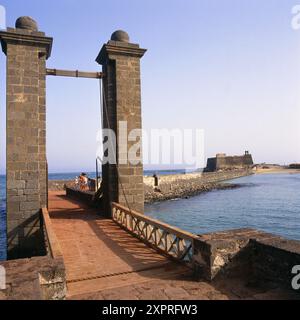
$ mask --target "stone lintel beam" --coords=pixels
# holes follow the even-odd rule
[[[7,55],[7,43],[14,43],[20,45],[31,45],[29,46],[37,45],[46,49],[46,56],[47,60],[51,55],[52,48],[53,38],[44,36],[46,35],[42,32],[33,31],[22,29],[7,28],[7,31],[0,31],[0,38],[3,52]]]
[[[108,43],[103,46],[97,58],[96,57],[96,62],[102,65],[105,64],[107,58],[109,57],[109,59],[114,60],[114,56],[129,56],[133,57],[142,58],[146,52],[148,50],[140,48],[138,44],[126,43],[127,42],[109,40]]]

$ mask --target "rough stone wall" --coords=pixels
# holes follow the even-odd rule
[[[240,275],[246,278],[252,271],[252,248],[249,248],[249,242],[251,238],[269,237],[270,236],[262,232],[252,229],[234,229],[236,230],[231,230],[199,235],[199,239],[194,242],[194,267],[201,276],[210,281],[220,274],[234,274],[235,276]]]
[[[36,257],[29,259],[24,259],[12,260],[4,262],[0,262],[0,266],[4,267],[6,271],[6,288],[0,291],[0,300],[62,300],[66,299],[67,288],[66,287],[66,276],[64,263],[62,258],[57,259],[53,259],[50,257],[46,256],[44,257]]]
[[[300,169],[300,163],[298,164],[290,164],[289,167],[291,169]]]
[[[300,241],[290,240],[280,237],[270,237],[265,239],[252,239],[250,242],[254,248],[253,253],[253,276],[262,282],[270,282],[275,281],[285,287],[290,289],[293,276],[292,271],[293,266],[300,265]]]
[[[257,285],[267,283],[280,286],[291,290],[292,273],[292,268],[300,263],[300,241],[288,240],[276,235],[253,229],[236,229],[200,235],[198,239],[194,241],[194,253],[193,258],[195,271],[200,276],[210,281],[220,276],[233,277],[241,277],[248,281]]]
[[[211,172],[216,171],[217,166],[216,164],[216,160],[218,159],[214,158],[208,158],[207,163],[207,165],[205,169],[206,172]]]
[[[117,97],[118,101],[117,110],[117,125],[119,126],[119,121],[127,121],[127,130],[122,132],[118,126],[117,130],[120,134],[120,141],[118,136],[117,139],[117,144],[121,149],[121,145],[125,143],[129,133],[130,132],[135,129],[141,129],[141,96],[140,73],[140,63],[139,58],[122,56],[116,60]],[[144,212],[144,200],[143,177],[143,164],[132,165],[127,159],[127,164],[119,164],[119,175],[118,188],[119,192],[118,199],[118,203],[125,205],[129,204],[130,208],[142,213]],[[118,156],[123,158],[136,141],[132,142],[128,141],[127,148],[126,150],[120,152]],[[140,149],[138,152],[138,156],[142,156]]]
[[[74,180],[49,180],[48,183],[48,190],[51,191],[61,191],[65,190],[67,185],[74,186]]]
[[[115,133],[117,129],[116,122],[117,122],[116,117],[115,103],[116,97],[116,85],[115,66],[115,62],[107,59],[103,65],[103,73],[105,74],[105,78],[103,80],[103,105],[105,104],[102,117],[103,121],[103,129],[112,129]],[[110,213],[110,202],[118,202],[118,176],[117,169],[116,165],[107,163],[102,165],[103,196],[103,200],[104,212]]]
[[[173,175],[159,176],[159,184],[157,188],[154,185],[154,177],[145,177],[144,179],[145,199],[146,203],[171,199],[188,197],[214,189],[232,188],[237,185],[231,184],[219,184],[221,182],[253,174],[251,170],[231,170],[233,171],[219,172],[193,173],[182,175]]]
[[[117,166],[110,164],[104,165],[102,170],[103,178],[103,190],[105,205],[105,211],[110,213],[110,202],[115,201],[139,212],[144,212],[143,168],[142,161],[138,164],[129,163],[128,152],[133,145],[139,141],[127,142],[129,132],[134,129],[141,129],[141,91],[140,68],[140,59],[146,50],[140,49],[138,45],[116,41],[110,41],[102,49],[97,59],[98,62],[103,65],[104,81],[104,95],[105,99],[104,104],[104,118],[103,128],[111,128],[116,134],[116,146],[117,144],[116,156]],[[126,122],[127,128],[120,128],[120,122]],[[142,150],[137,150],[137,156],[142,157]]]
[[[245,155],[243,156],[233,156],[221,157],[217,157],[216,162],[216,169],[218,170],[231,168],[248,167],[253,165],[252,155]]]
[[[214,158],[210,158],[207,160],[207,164],[206,171],[209,172],[221,170],[229,170],[236,169],[249,168],[254,165],[253,164],[253,160],[251,155],[249,154],[245,154],[247,155],[239,156],[218,156]]]
[[[7,56],[7,183],[7,221],[8,243],[8,259],[32,256],[41,254],[41,239],[39,217],[40,208],[47,206],[47,182],[46,145],[46,132],[45,87],[46,67],[45,63],[48,56],[48,47],[39,41],[44,34],[27,30],[15,29],[8,29],[8,33],[1,33],[2,46]],[[51,43],[52,39],[47,38]]]

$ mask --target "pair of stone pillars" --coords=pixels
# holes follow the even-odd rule
[[[40,209],[47,206],[47,193],[46,126],[46,60],[50,57],[53,39],[45,36],[44,32],[39,32],[36,22],[28,17],[20,17],[16,23],[16,28],[10,28],[0,33],[0,38],[3,51],[7,57],[7,109],[6,150],[7,166],[6,171],[7,184],[6,188],[7,206],[7,235],[8,259],[34,256],[43,254],[43,235],[40,219]],[[126,33],[119,31],[114,33],[111,40],[103,47],[96,61],[102,65],[105,74],[104,83],[104,89],[107,105],[103,115],[103,127],[113,129],[118,138],[119,121],[128,121],[128,130],[141,128],[140,59],[146,52],[137,45],[129,43],[129,38]],[[105,215],[111,215],[110,202],[115,201],[125,205],[129,203],[131,209],[143,211],[144,204],[143,181],[143,168],[141,164],[136,166],[129,164],[119,166],[119,173],[116,169],[118,166],[109,164],[103,166],[103,184],[105,211]],[[121,142],[117,139],[117,152]],[[117,165],[120,161],[117,155]],[[121,183],[124,191],[121,191]],[[127,200],[125,201],[124,192]]]

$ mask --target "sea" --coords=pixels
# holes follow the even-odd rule
[[[253,228],[280,235],[289,239],[293,239],[300,240],[300,174],[262,174],[240,178],[230,182],[241,185],[239,188],[212,191],[193,197],[186,199],[178,199],[151,204],[146,206],[146,214],[157,219],[195,234],[199,234],[239,228]]]
[[[254,175],[241,178],[229,182],[241,184],[239,188],[222,190],[215,190],[185,199],[178,199],[151,204],[146,205],[145,210],[146,215],[156,218],[169,224],[190,232],[197,234],[247,227],[258,229],[283,236],[289,239],[293,239],[300,240],[300,174],[287,174],[270,174]],[[0,260],[6,259],[6,219],[5,196],[5,176],[0,176]],[[49,180],[66,180],[73,179],[80,173],[58,173],[49,175]],[[184,170],[149,171],[145,171],[145,175],[152,175],[155,173],[159,175],[174,174],[184,174]],[[90,178],[96,175],[94,173],[89,173]]]

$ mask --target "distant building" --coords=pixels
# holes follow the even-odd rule
[[[300,169],[300,163],[293,163],[295,164],[290,164],[289,167],[291,169]]]
[[[253,165],[253,159],[251,154],[250,154],[247,150],[243,156],[227,156],[226,154],[222,153],[218,154],[213,158],[209,158],[207,161],[207,166],[205,169],[206,172],[223,171],[239,169],[244,169],[251,168]]]

